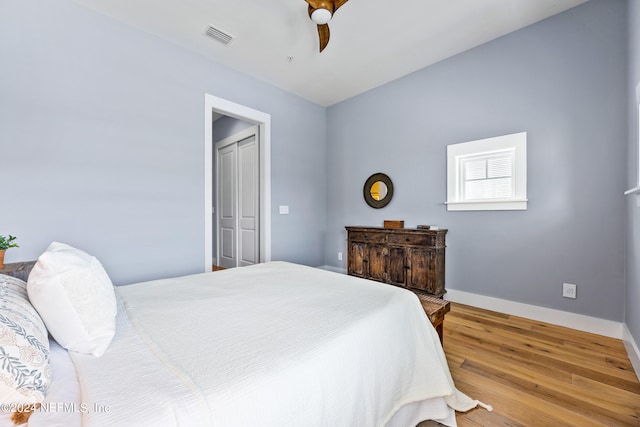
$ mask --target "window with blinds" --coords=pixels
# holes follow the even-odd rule
[[[447,168],[448,174],[448,197],[447,204],[448,210],[521,210],[526,208],[526,132],[459,144],[454,144],[447,147],[448,164]]]
[[[513,171],[514,153],[511,151],[506,153],[498,153],[486,155],[463,157],[458,160],[461,161],[460,170],[463,175],[461,181],[462,189],[462,199],[468,201],[511,199],[514,197],[514,186]]]

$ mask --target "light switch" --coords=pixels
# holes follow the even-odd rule
[[[283,215],[285,215],[289,214],[289,206],[287,205],[280,205],[279,208],[279,213]]]

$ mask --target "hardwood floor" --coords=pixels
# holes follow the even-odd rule
[[[493,413],[480,408],[456,415],[459,427],[528,426],[640,426],[640,384],[621,341],[526,319],[452,303],[444,323],[444,348],[452,375],[458,388],[473,398],[493,406]],[[437,423],[420,423],[419,427],[433,426]]]

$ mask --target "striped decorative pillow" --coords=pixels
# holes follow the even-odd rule
[[[27,294],[27,283],[17,278],[0,274],[0,403],[17,404],[32,404],[42,402],[48,390],[51,380],[49,360],[49,344],[47,330],[41,318],[29,301]]]

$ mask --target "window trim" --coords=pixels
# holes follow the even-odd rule
[[[455,144],[447,145],[447,199],[445,203],[448,211],[493,210],[526,210],[528,201],[527,194],[526,147],[527,135],[526,131],[512,134]],[[508,151],[514,151],[513,169],[514,191],[513,197],[506,199],[464,200],[462,187],[463,183],[461,169],[462,159],[476,156],[480,156],[494,153],[496,154]]]
[[[637,179],[636,186],[624,192],[625,196],[626,195],[636,194],[638,199],[638,206],[640,206],[640,84],[638,84],[636,88],[636,103],[638,108],[637,113],[638,120],[637,127],[638,132],[637,137],[637,143],[636,147],[637,153],[637,165],[636,163],[637,171]]]

